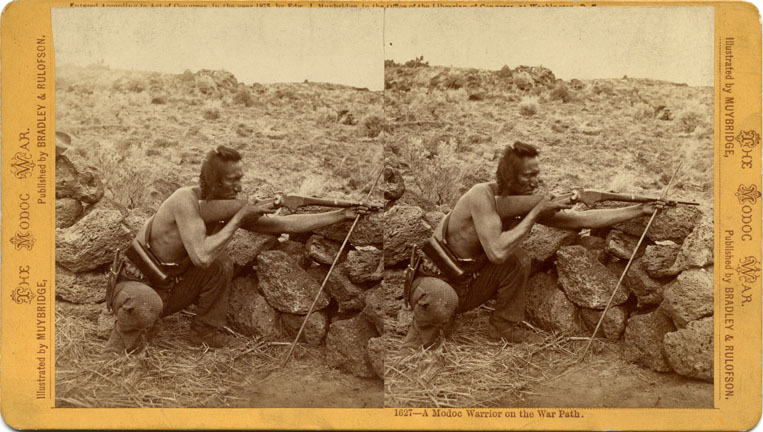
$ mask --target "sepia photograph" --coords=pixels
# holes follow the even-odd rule
[[[151,407],[383,408],[383,256],[384,84],[383,10],[371,8],[332,9],[294,8],[72,8],[51,8],[56,67],[55,406],[60,408]]]
[[[385,11],[385,174],[399,185],[393,207],[385,212],[384,277],[386,323],[385,403],[386,407],[469,408],[489,407],[600,408],[713,408],[713,263],[714,11],[712,7],[570,8],[389,9]],[[580,416],[576,410],[535,410],[530,413],[541,417]]]

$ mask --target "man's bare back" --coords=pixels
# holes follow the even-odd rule
[[[495,217],[499,217],[495,210],[495,183],[479,183],[466,192],[457,202],[450,214],[446,241],[453,252],[461,258],[477,258],[485,253],[480,242],[474,220],[472,216],[472,209],[476,207],[483,207],[492,205]],[[445,220],[442,219],[435,231],[435,236],[440,238]],[[482,202],[480,206],[474,206],[478,202]]]

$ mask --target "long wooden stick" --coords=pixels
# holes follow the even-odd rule
[[[591,345],[610,307],[614,297],[621,285],[635,257],[637,252],[641,245],[659,209],[655,209],[650,218],[636,246],[633,250],[632,254],[625,268],[620,277],[614,290],[609,298],[607,303],[591,337],[590,338],[581,356],[580,361],[584,360]],[[682,164],[681,161],[676,169],[663,192],[662,197],[666,197],[669,190]]]
[[[333,270],[338,262],[341,255],[355,227],[361,216],[359,213],[355,218],[350,228],[325,277],[304,319],[302,324],[283,361],[281,367],[285,366],[289,359],[306,325],[310,315],[312,312]],[[369,199],[375,188],[384,170],[382,168],[377,176],[366,197],[365,202]]]

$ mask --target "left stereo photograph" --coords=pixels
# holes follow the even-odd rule
[[[380,408],[384,405],[383,370],[383,198],[384,82],[383,11],[372,7],[342,10],[247,8],[52,8],[56,84],[56,309],[55,402],[57,407],[169,407]]]

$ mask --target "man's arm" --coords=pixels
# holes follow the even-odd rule
[[[542,224],[558,228],[576,229],[587,228],[598,228],[611,226],[624,221],[637,217],[645,215],[651,215],[655,209],[660,209],[664,207],[664,203],[658,201],[614,209],[599,209],[583,211],[563,211],[539,220]]]
[[[210,236],[207,235],[206,226],[199,214],[199,207],[198,202],[193,194],[180,197],[173,209],[173,215],[176,223],[184,246],[194,266],[199,267],[209,267],[223,250],[241,224],[242,219],[247,214],[245,207],[238,211],[226,224],[220,231]]]
[[[283,216],[271,215],[260,218],[254,222],[245,224],[244,228],[250,230],[258,232],[275,234],[286,233],[300,233],[309,232],[322,227],[347,220],[354,219],[359,210],[353,208],[349,208],[321,213],[311,214],[296,214]]]
[[[501,219],[496,210],[495,198],[491,190],[487,188],[470,197],[468,203],[479,240],[490,262],[496,264],[501,264],[509,258],[521,244],[539,218],[548,212],[557,210],[561,208],[569,208],[566,204],[556,203],[545,198],[540,202],[524,217],[520,223],[510,230],[502,231],[502,224]]]

